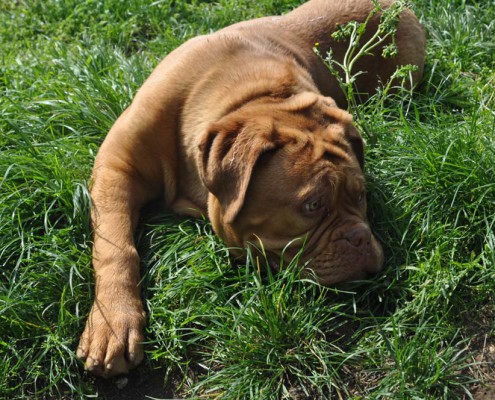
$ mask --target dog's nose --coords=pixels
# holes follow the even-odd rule
[[[371,231],[366,225],[362,224],[358,224],[358,225],[354,227],[349,231],[347,233],[345,237],[346,240],[355,247],[359,248],[362,251],[368,253],[371,251]]]

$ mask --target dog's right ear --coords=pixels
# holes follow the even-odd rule
[[[348,124],[346,131],[346,137],[351,146],[352,149],[357,159],[359,164],[362,171],[364,171],[364,142],[362,137],[360,133],[357,129],[353,124]]]
[[[325,112],[327,115],[343,124],[345,128],[345,137],[351,148],[357,160],[362,171],[364,171],[364,142],[360,133],[353,124],[351,114],[337,107],[332,98],[326,98],[326,103],[324,103],[327,107],[324,108]]]
[[[218,199],[223,211],[223,215],[225,223],[232,223],[241,209],[255,164],[262,154],[275,149],[281,145],[277,140],[277,135],[273,128],[273,121],[269,118],[258,118],[250,120],[243,120],[227,116],[219,122],[212,124],[202,139],[199,146],[200,154],[199,164],[201,177],[208,190]]]

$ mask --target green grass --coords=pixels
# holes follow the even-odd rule
[[[384,272],[371,281],[349,284],[345,290],[323,289],[299,276],[296,264],[273,276],[253,255],[237,265],[230,262],[226,250],[205,221],[182,220],[170,215],[145,217],[137,235],[143,263],[146,303],[149,315],[146,337],[147,360],[130,378],[132,382],[160,371],[166,375],[158,384],[161,397],[284,398],[411,399],[475,399],[477,390],[495,378],[488,349],[494,345],[495,263],[495,6],[489,2],[417,0],[414,6],[428,33],[427,63],[424,81],[412,98],[401,94],[382,103],[378,99],[362,106],[360,123],[377,139],[367,146],[367,172],[371,223],[385,247],[387,262]],[[91,238],[87,184],[94,157],[103,136],[159,60],[188,38],[245,19],[288,11],[299,1],[156,1],[32,1],[3,2],[0,6],[0,286],[0,398],[80,398],[86,396],[123,396],[134,388],[118,389],[113,382],[103,383],[85,374],[74,353],[92,300]]]

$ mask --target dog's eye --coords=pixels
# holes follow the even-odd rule
[[[311,214],[319,210],[323,205],[322,199],[320,198],[316,198],[318,199],[313,199],[308,202],[304,204],[304,211],[309,214]]]

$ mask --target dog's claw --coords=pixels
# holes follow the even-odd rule
[[[76,356],[83,361],[85,361],[87,357],[88,353],[87,350],[83,349],[80,347],[77,349]]]

